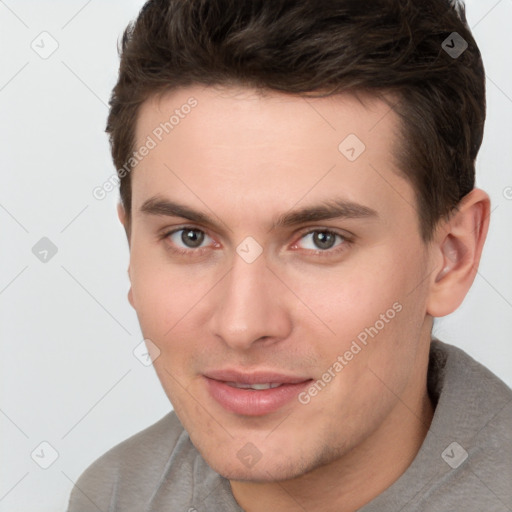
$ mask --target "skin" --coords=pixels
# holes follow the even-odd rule
[[[415,458],[432,420],[433,408],[425,387],[432,317],[448,315],[458,307],[474,280],[487,231],[490,206],[487,194],[476,188],[463,199],[456,214],[439,224],[429,245],[421,239],[414,189],[396,170],[392,152],[400,122],[385,102],[368,96],[363,103],[347,93],[333,97],[309,99],[274,92],[262,96],[249,89],[192,86],[146,101],[140,110],[136,132],[137,146],[192,95],[199,104],[138,164],[132,174],[132,211],[129,219],[121,205],[117,209],[130,241],[130,302],[137,314],[144,337],[151,340],[160,352],[153,364],[165,391],[196,448],[214,470],[229,479],[235,500],[248,512],[306,510],[349,512],[366,504],[397,480]],[[257,417],[230,413],[209,396],[202,374],[220,368],[262,369],[319,380],[365,328],[372,326],[397,302],[401,308],[307,405],[294,399],[276,412]],[[295,209],[319,204],[338,197],[376,210],[377,216],[312,221],[289,227],[272,227],[278,216]],[[143,203],[157,195],[210,215],[217,224],[213,227],[181,218],[140,212]],[[338,150],[339,143],[352,132],[367,148],[353,163]],[[250,235],[264,250],[256,260],[248,264],[235,250]],[[236,453],[250,441],[262,456],[251,468],[241,463]],[[166,236],[170,231],[185,227],[198,229],[199,247],[183,242],[182,231]],[[316,243],[325,230],[338,234],[327,248]],[[188,251],[177,255],[172,248]]]

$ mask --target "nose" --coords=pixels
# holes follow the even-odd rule
[[[257,345],[267,345],[276,343],[288,337],[292,328],[292,321],[286,306],[286,292],[283,284],[267,266],[264,255],[260,256],[257,260],[249,263],[235,254],[233,265],[231,270],[217,287],[216,304],[212,322],[213,334],[222,339],[224,343],[234,350],[242,351],[248,350]]]

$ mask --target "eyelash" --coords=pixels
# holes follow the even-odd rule
[[[317,250],[306,249],[307,252],[312,252],[315,256],[322,257],[327,257],[336,255],[347,249],[347,246],[351,245],[354,242],[349,237],[334,230],[325,228],[315,229],[311,229],[300,234],[299,240],[310,234],[317,233],[328,233],[340,237],[343,242],[333,249]],[[210,247],[201,247],[197,249],[182,249],[174,247],[168,244],[167,248],[174,253],[180,255],[187,255],[200,256]],[[165,240],[173,234],[182,231],[192,230],[193,231],[197,231],[209,236],[205,231],[193,226],[182,226],[166,232],[159,237],[161,240]]]

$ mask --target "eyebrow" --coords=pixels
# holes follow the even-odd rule
[[[296,226],[303,223],[334,219],[377,219],[379,216],[376,210],[360,204],[342,199],[334,198],[325,201],[320,204],[289,211],[279,216],[273,223],[271,229]],[[199,211],[177,202],[166,199],[160,196],[154,196],[144,202],[139,211],[145,214],[159,216],[179,217],[217,229],[219,224],[206,213]]]

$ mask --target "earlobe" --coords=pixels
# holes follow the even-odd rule
[[[125,226],[126,216],[125,210],[121,202],[120,201],[117,205],[117,207],[118,217],[122,225]]]
[[[120,221],[124,228],[128,243],[129,247],[130,245],[130,220],[122,203],[120,201],[117,205],[117,209],[118,217]]]
[[[472,284],[476,275],[489,224],[490,206],[489,196],[483,191],[479,189],[474,189],[460,201],[457,212],[438,229],[436,237],[432,244],[433,258],[437,266],[434,272],[427,301],[427,313],[434,317],[440,317],[448,315],[457,309],[464,299]]]
[[[130,283],[130,287],[127,295],[128,299],[128,301],[133,308],[136,309],[134,303],[132,285],[130,271],[130,266],[129,264],[127,271],[129,277]]]
[[[132,288],[130,285],[130,288],[128,292],[128,300],[131,306],[135,309],[133,298],[133,295]]]

